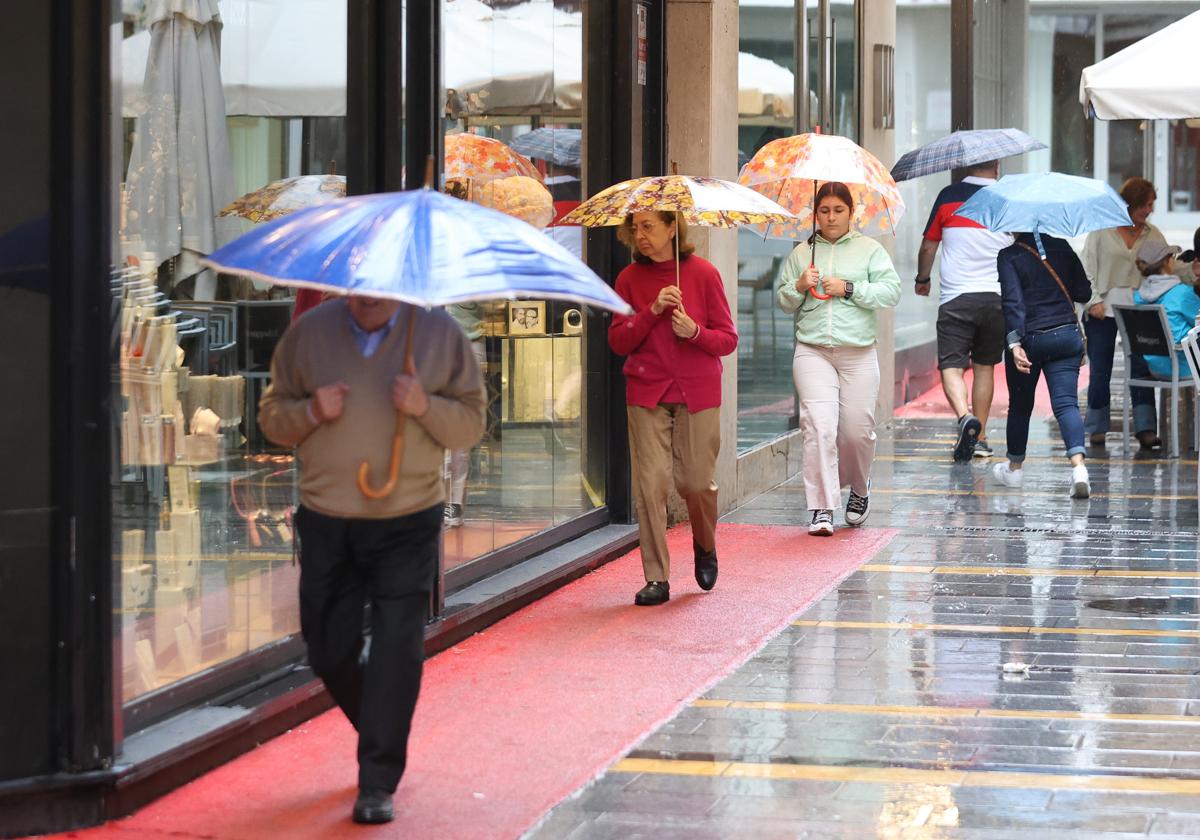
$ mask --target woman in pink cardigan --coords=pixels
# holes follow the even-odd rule
[[[633,252],[634,262],[622,271],[616,282],[616,292],[635,310],[632,316],[615,316],[608,332],[612,351],[627,357],[624,368],[632,478],[646,585],[635,595],[635,605],[659,605],[670,599],[669,564],[666,536],[668,492],[672,483],[687,505],[692,528],[696,581],[702,590],[712,590],[717,578],[715,535],[717,508],[716,461],[720,446],[721,358],[735,351],[738,339],[721,277],[712,264],[693,254],[694,248],[687,240],[686,223],[669,212],[652,211],[633,214],[619,229],[618,236]],[[676,237],[678,237],[679,283],[676,287]]]

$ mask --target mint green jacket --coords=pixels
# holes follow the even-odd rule
[[[852,230],[833,244],[818,235],[816,239],[815,262],[822,277],[836,277],[854,283],[854,291],[851,299],[835,298],[824,301],[797,292],[795,283],[810,263],[810,246],[806,243],[797,246],[785,261],[777,281],[776,295],[778,304],[783,311],[794,316],[796,341],[802,343],[827,347],[845,346],[866,347],[876,342],[876,310],[894,307],[900,299],[900,280],[889,255],[879,243]]]

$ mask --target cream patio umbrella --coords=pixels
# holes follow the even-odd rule
[[[1189,58],[1200,36],[1200,12],[1195,12],[1082,70],[1080,82],[1080,102],[1089,113],[1101,119],[1187,119],[1200,117],[1200,69]]]
[[[126,224],[123,235],[138,252],[152,252],[158,262],[180,255],[177,276],[186,277],[201,270],[198,258],[215,250],[234,230],[216,219],[218,211],[236,198],[226,124],[225,100],[220,77],[221,20],[217,0],[150,0],[145,11],[151,38],[143,83],[144,112],[138,117],[126,182]]]

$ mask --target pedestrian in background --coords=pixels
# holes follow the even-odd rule
[[[998,181],[999,161],[991,161],[970,167],[965,178],[942,189],[935,200],[918,254],[918,266],[914,292],[925,297],[931,292],[930,272],[940,247],[940,299],[936,326],[938,363],[943,391],[957,419],[957,435],[952,457],[959,463],[970,462],[973,457],[989,457],[994,453],[987,441],[987,426],[994,390],[994,369],[1004,356],[1004,335],[997,267],[997,253],[1014,242],[1011,234],[991,231],[972,220],[955,214],[959,207],[979,190]],[[974,375],[969,400],[963,373],[969,366]]]
[[[816,192],[816,229],[810,242],[796,247],[781,269],[776,295],[781,310],[794,316],[796,345],[792,371],[799,398],[800,427],[803,435],[805,497],[812,513],[809,534],[829,537],[834,531],[832,512],[841,506],[841,489],[848,485],[850,492],[844,514],[847,525],[861,525],[870,513],[870,474],[875,451],[875,409],[881,380],[876,349],[876,311],[897,305],[900,295],[899,277],[887,252],[878,242],[850,229],[854,203],[850,190],[841,182],[827,182]],[[819,286],[830,299],[821,301],[812,294]]]
[[[639,523],[640,547],[646,584],[635,596],[637,606],[664,604],[670,597],[670,560],[666,543],[667,505],[671,481],[687,505],[693,537],[695,579],[706,592],[714,587],[718,571],[715,535],[717,512],[716,460],[720,449],[721,358],[735,351],[738,339],[720,274],[712,264],[696,255],[687,237],[687,223],[670,212],[652,211],[632,214],[618,230],[619,239],[632,250],[634,261],[617,276],[616,291],[634,310],[633,316],[615,315],[607,335],[613,352],[627,357],[624,367],[632,482]]]
[[[358,795],[351,815],[356,823],[382,823],[393,819],[392,796],[405,770],[410,726],[420,687],[429,596],[437,574],[445,495],[442,474],[444,449],[470,449],[484,431],[484,397],[480,371],[467,338],[448,313],[359,295],[326,301],[292,324],[277,344],[271,364],[271,381],[260,402],[258,419],[264,434],[276,444],[299,449],[301,503],[295,516],[300,542],[300,621],[309,663],[358,733]],[[397,411],[406,416],[399,482],[388,496],[370,500],[358,489],[357,472],[363,460],[376,461],[391,451]],[[370,604],[370,646],[363,663],[365,605]],[[408,330],[413,329],[411,366],[404,356]]]
[[[1066,241],[1042,233],[1040,237],[1046,257],[1040,257],[1033,234],[1021,233],[1014,244],[999,253],[998,264],[1008,348],[1005,358],[1005,370],[1010,399],[1007,420],[1007,461],[992,465],[994,479],[1008,487],[1021,488],[1024,476],[1023,469],[1038,377],[1044,375],[1071,467],[1070,494],[1072,498],[1087,498],[1090,494],[1089,474],[1085,465],[1084,425],[1078,402],[1078,378],[1084,350],[1083,329],[1076,314],[1075,303],[1087,303],[1093,292],[1079,258]]]
[[[1136,264],[1137,251],[1147,243],[1167,244],[1164,235],[1148,221],[1156,198],[1155,186],[1145,179],[1134,176],[1121,186],[1120,195],[1127,204],[1133,225],[1094,231],[1086,239],[1082,255],[1082,264],[1093,289],[1083,321],[1087,342],[1087,355],[1090,368],[1088,390],[1086,428],[1091,446],[1104,446],[1106,432],[1110,429],[1111,378],[1118,332],[1111,308],[1113,304],[1132,304],[1134,291],[1141,285],[1143,277]],[[1161,440],[1157,434],[1157,420],[1153,388],[1131,388],[1131,398],[1135,435],[1143,451],[1161,446]],[[1150,374],[1141,357],[1133,357],[1130,374],[1135,378],[1145,378]]]
[[[1163,306],[1166,312],[1174,343],[1179,344],[1183,338],[1195,325],[1200,313],[1200,301],[1195,288],[1182,282],[1176,272],[1179,247],[1149,241],[1138,250],[1137,263],[1144,277],[1141,287],[1134,294],[1134,304],[1150,304]],[[1159,379],[1170,380],[1172,376],[1171,361],[1168,356],[1145,356],[1144,360],[1153,376]],[[1181,350],[1177,354],[1180,376],[1186,379],[1190,374],[1190,367],[1185,352]]]

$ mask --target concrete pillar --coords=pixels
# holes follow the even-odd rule
[[[734,181],[737,174],[737,117],[739,21],[737,0],[667,0],[666,8],[668,161],[676,161],[680,174],[707,175]],[[724,358],[721,454],[718,461],[716,481],[720,487],[719,509],[726,512],[736,504],[737,476],[737,353]],[[690,232],[697,254],[714,263],[725,282],[726,295],[736,319],[737,299],[737,245],[736,232],[693,227]]]
[[[886,94],[876,83],[875,74],[874,49],[876,44],[896,46],[896,21],[895,0],[871,0],[868,4],[870,11],[860,15],[859,62],[862,72],[859,95],[860,111],[860,145],[872,153],[886,166],[891,167],[895,158],[895,129],[876,127],[874,120],[875,95]],[[894,384],[895,374],[895,318],[894,309],[878,313],[877,343],[881,377],[881,384],[877,410],[877,418],[881,426],[890,423],[895,406]],[[894,239],[885,236],[882,242],[894,256]],[[902,278],[902,287],[907,291],[911,286],[905,282],[912,278]],[[908,208],[907,212],[921,212],[919,208]]]

